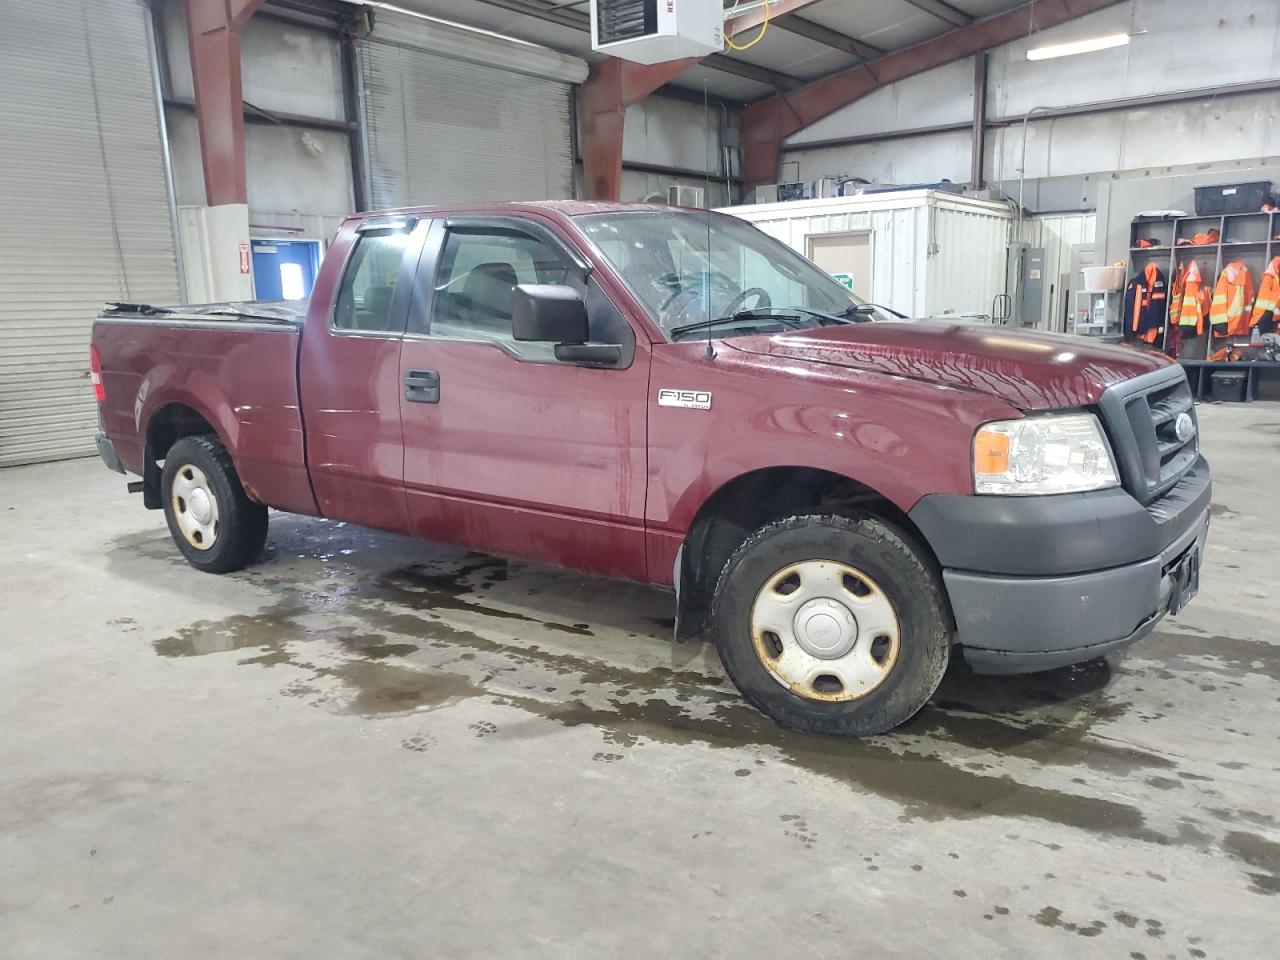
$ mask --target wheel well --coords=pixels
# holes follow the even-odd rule
[[[720,487],[698,510],[683,544],[679,589],[681,638],[693,637],[702,631],[717,579],[730,556],[752,532],[767,523],[803,513],[848,513],[856,510],[874,514],[890,522],[912,538],[932,559],[932,552],[920,531],[903,511],[876,490],[849,477],[821,469],[798,467],[773,467],[746,473]]]
[[[188,436],[218,433],[208,420],[192,407],[179,403],[171,403],[159,410],[152,418],[148,426],[144,467],[143,488],[145,507],[158,510],[161,506],[160,481],[160,464],[174,444],[181,438]]]

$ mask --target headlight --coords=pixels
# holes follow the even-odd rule
[[[1032,416],[1017,420],[988,423],[979,428],[974,438],[973,463],[976,494],[1028,495],[1078,492],[1118,486],[1118,478],[1108,445],[1097,418],[1092,413],[1054,416]]]

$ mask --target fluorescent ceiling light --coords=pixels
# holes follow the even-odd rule
[[[1026,56],[1028,60],[1037,61],[1086,53],[1128,45],[1130,41],[1130,34],[1114,34],[1083,40],[1050,45],[1029,49]]]

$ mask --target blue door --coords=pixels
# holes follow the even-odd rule
[[[253,272],[256,299],[265,301],[278,300],[300,300],[309,297],[320,262],[321,243],[314,240],[279,240],[253,239],[252,244]]]

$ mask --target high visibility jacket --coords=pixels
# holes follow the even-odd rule
[[[1234,261],[1225,266],[1216,283],[1210,311],[1210,322],[1215,337],[1239,337],[1248,336],[1250,332],[1250,320],[1255,291],[1254,283],[1251,272],[1242,262]]]
[[[1179,327],[1183,335],[1191,336],[1193,327],[1195,336],[1204,334],[1204,323],[1210,307],[1210,293],[1203,285],[1200,270],[1196,261],[1191,261],[1180,269],[1171,288],[1171,296],[1169,314],[1171,322]]]
[[[1167,290],[1164,274],[1154,263],[1148,263],[1142,273],[1134,276],[1126,287],[1124,302],[1125,325],[1123,331],[1126,338],[1153,343],[1159,338],[1165,323],[1167,300]]]
[[[1191,238],[1183,238],[1176,241],[1176,246],[1204,245],[1217,244],[1220,239],[1220,232],[1215,228],[1204,232],[1197,233]]]
[[[1264,271],[1250,319],[1250,326],[1260,326],[1263,332],[1274,332],[1278,319],[1277,313],[1280,302],[1280,256],[1276,256],[1270,262]]]

